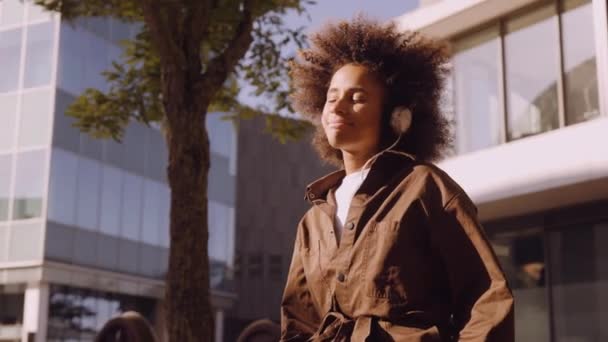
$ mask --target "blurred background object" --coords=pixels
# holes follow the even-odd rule
[[[268,319],[260,319],[262,320],[257,320],[248,325],[241,333],[236,341],[239,342],[274,342],[280,340],[280,335],[281,329],[279,324]]]
[[[133,311],[128,311],[118,316],[113,318],[105,324],[95,338],[95,342],[156,342],[157,339],[153,330],[148,321],[138,313]]]

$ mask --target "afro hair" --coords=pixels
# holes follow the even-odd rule
[[[450,145],[450,122],[442,115],[440,101],[444,83],[448,73],[449,52],[446,43],[427,38],[416,32],[410,31],[400,32],[393,23],[384,24],[359,16],[349,22],[345,21],[328,24],[310,37],[311,48],[299,50],[299,56],[291,62],[290,71],[293,90],[291,96],[293,108],[312,122],[316,127],[313,144],[322,159],[338,166],[342,166],[341,152],[331,147],[323,131],[320,120],[332,76],[338,69],[347,64],[355,64],[365,66],[378,75],[384,85],[387,96],[384,105],[381,144],[382,149],[389,147],[400,137],[399,143],[393,148],[414,155],[418,160],[430,162],[440,158]],[[412,112],[411,126],[405,133],[394,126],[393,114],[404,108]]]

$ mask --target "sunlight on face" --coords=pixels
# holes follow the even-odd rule
[[[367,67],[348,63],[336,71],[332,78],[328,91],[322,115],[322,124],[329,143],[334,148],[354,154],[373,154],[378,150],[380,139],[380,133],[384,87],[377,78]]]

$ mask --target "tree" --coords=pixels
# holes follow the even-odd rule
[[[61,13],[63,19],[70,21],[79,17],[112,16],[127,22],[144,23],[135,38],[124,43],[124,63],[114,62],[112,68],[104,73],[111,86],[107,92],[89,88],[68,108],[68,114],[77,118],[76,126],[96,137],[120,140],[126,125],[133,120],[145,123],[161,122],[169,150],[168,177],[171,193],[170,236],[170,256],[165,297],[166,319],[170,341],[213,341],[213,318],[209,296],[209,280],[207,191],[210,156],[208,133],[204,124],[208,111],[221,111],[248,118],[261,112],[276,113],[292,111],[286,98],[290,88],[286,81],[287,59],[280,51],[291,43],[301,47],[303,42],[302,28],[292,30],[285,25],[284,16],[290,9],[305,14],[305,6],[312,4],[313,0],[34,0],[37,4]],[[266,125],[284,139],[296,138],[307,129],[281,117],[268,115]],[[241,80],[251,84],[257,96],[266,95],[271,106],[253,108],[237,101]]]

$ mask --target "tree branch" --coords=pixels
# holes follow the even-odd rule
[[[141,0],[143,11],[145,21],[152,33],[151,36],[153,42],[160,56],[164,66],[171,65],[181,67],[185,67],[185,59],[181,50],[177,45],[171,34],[171,29],[163,20],[160,12],[161,8],[156,0]]]
[[[245,55],[253,41],[252,33],[254,18],[253,12],[254,0],[245,0],[243,4],[242,16],[235,34],[225,50],[210,61],[205,72],[202,77],[203,90],[207,92],[216,90],[220,88],[241,58]],[[213,97],[215,93],[206,93],[209,99]]]
[[[211,19],[212,5],[211,0],[199,0],[193,1],[189,4],[189,9],[186,13],[182,27],[184,43],[187,50],[186,54],[186,58],[189,65],[189,70],[197,70],[199,74],[195,75],[196,79],[200,76],[201,64],[201,47],[203,40],[207,37]]]

